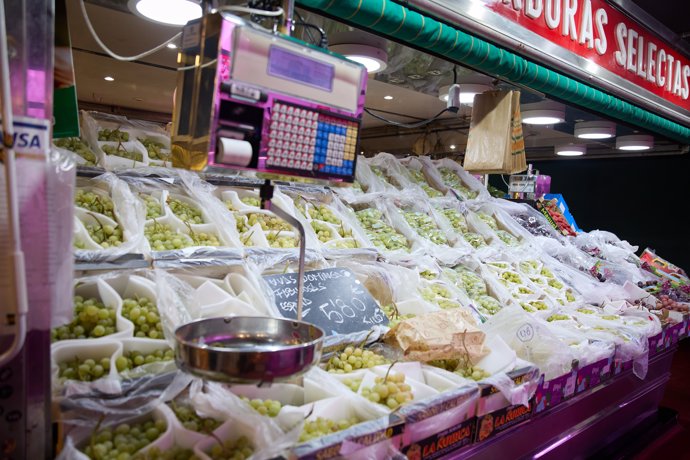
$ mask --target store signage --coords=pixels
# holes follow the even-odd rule
[[[662,38],[663,33],[657,33],[654,28],[642,24],[649,18],[635,19],[606,0],[411,0],[410,3],[439,17],[461,25],[463,29],[484,37],[518,53],[606,89],[628,100],[662,111],[690,124],[690,55],[671,44],[672,37]]]
[[[21,154],[45,156],[50,148],[50,121],[48,120],[25,117],[14,117],[13,122],[13,127],[14,131],[13,136],[14,141],[13,146],[17,154]],[[0,129],[0,136],[2,135],[1,128]]]
[[[357,280],[353,272],[344,268],[329,268],[320,270],[308,271],[304,273],[303,302],[302,320],[323,328],[327,335],[344,334],[368,330],[376,324],[387,325],[389,321],[366,288]],[[295,272],[275,275],[266,275],[264,279],[274,294],[276,306],[285,318],[297,319],[297,284],[298,276]]]

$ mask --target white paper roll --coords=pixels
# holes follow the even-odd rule
[[[247,141],[228,138],[220,137],[217,144],[217,160],[219,163],[244,167],[248,166],[252,159],[253,151],[251,144]]]

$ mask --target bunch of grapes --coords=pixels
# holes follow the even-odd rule
[[[193,451],[193,450],[183,448],[176,446],[161,451],[158,447],[155,446],[147,450],[145,454],[136,454],[132,457],[132,460],[198,460]]]
[[[450,208],[442,209],[443,215],[448,219],[454,229],[459,232],[463,234],[469,232],[469,229],[467,225],[466,219],[458,210]]]
[[[169,406],[172,410],[185,429],[192,431],[209,434],[216,430],[223,422],[209,417],[200,417],[192,407],[186,404],[179,404],[174,401],[170,401]]]
[[[97,338],[109,335],[115,333],[116,329],[116,313],[114,309],[105,306],[102,302],[95,298],[84,299],[82,296],[74,296],[74,319],[66,325],[55,328],[51,332],[52,340],[82,339],[89,338]]]
[[[291,227],[288,223],[277,217],[262,213],[251,213],[244,216],[237,216],[236,223],[238,232],[245,233],[251,227],[258,223],[263,231],[291,231]]]
[[[336,248],[337,249],[355,249],[359,247],[359,245],[355,239],[351,238],[345,238],[335,241],[335,242],[332,247]]]
[[[345,385],[352,391],[357,392],[361,384],[362,380],[361,378],[357,379],[358,378],[346,378],[341,382]]]
[[[77,188],[75,194],[75,205],[93,212],[102,214],[114,220],[115,220],[114,209],[114,205],[112,201],[109,197],[103,196],[94,192],[84,190]]]
[[[109,145],[103,145],[101,148],[106,155],[112,155],[139,162],[143,162],[143,155],[141,152],[134,150],[128,150],[122,145],[117,146]]]
[[[334,236],[330,227],[322,222],[316,220],[312,220],[311,225],[317,236],[320,241],[325,243],[333,239]]]
[[[169,361],[174,360],[174,353],[172,349],[166,347],[165,349],[159,349],[149,353],[144,353],[134,350],[125,353],[116,359],[116,367],[119,373],[123,371],[136,368],[145,364],[149,364],[154,362]]]
[[[168,196],[167,203],[174,214],[181,220],[186,223],[195,224],[200,224],[204,223],[203,217],[200,209],[199,209],[194,206],[175,198],[169,197]]]
[[[154,223],[146,226],[144,230],[144,234],[154,251],[159,251],[179,249],[189,247],[192,243],[185,235],[180,233],[167,224],[161,224],[155,221]]]
[[[548,322],[571,320],[572,318],[571,316],[564,314],[551,314],[547,319]]]
[[[390,373],[387,378],[381,377],[375,377],[375,386],[368,388],[363,388],[361,395],[373,402],[381,404],[392,410],[396,409],[402,405],[413,400],[412,390],[410,385],[405,383],[405,374],[399,373],[396,374]]]
[[[515,246],[519,245],[519,241],[515,236],[508,232],[504,230],[496,230],[496,234],[502,242],[503,241],[506,245],[511,246]]]
[[[379,210],[372,208],[366,208],[355,213],[358,219],[363,226],[366,232],[368,237],[375,246],[381,249],[386,249],[392,251],[402,249],[409,250],[409,242],[404,236],[384,221],[383,214]]]
[[[431,217],[425,213],[416,211],[403,211],[403,216],[410,226],[421,236],[436,244],[447,244],[448,242],[446,238]]]
[[[123,242],[123,233],[122,228],[118,226],[106,225],[101,224],[95,216],[93,216],[97,223],[95,224],[86,224],[85,228],[92,240],[103,248],[106,249],[120,246]]]
[[[143,193],[139,193],[138,196],[142,200],[146,207],[146,219],[154,219],[162,216],[163,212],[160,200],[153,196],[148,194]]]
[[[329,360],[326,366],[326,371],[334,373],[349,373],[356,369],[369,368],[390,362],[383,356],[374,352],[358,347],[347,346],[341,354],[334,354]]]
[[[282,407],[280,401],[268,399],[264,400],[256,398],[250,400],[250,399],[246,397],[242,397],[242,399],[250,405],[254,410],[262,415],[272,417],[276,417],[279,413]]]
[[[490,215],[485,213],[480,212],[476,214],[480,219],[486,223],[491,229],[495,231],[498,230],[498,225],[494,217]]]
[[[476,273],[461,266],[458,266],[453,269],[460,275],[460,279],[462,283],[462,287],[471,298],[478,296],[487,294],[487,289],[484,280],[478,275]]]
[[[299,243],[296,237],[280,235],[281,231],[276,232],[270,232],[266,234],[266,238],[269,243],[270,247],[275,248],[294,248],[298,247]]]
[[[486,242],[482,236],[476,233],[472,232],[467,232],[463,234],[463,238],[473,247],[476,249],[486,246]]]
[[[195,246],[220,246],[221,243],[217,235],[213,233],[201,232],[197,232],[191,231],[189,236],[190,236]]]
[[[344,430],[359,423],[358,418],[343,419],[336,421],[329,419],[319,417],[314,420],[305,422],[302,432],[299,437],[299,442],[301,443],[340,431]]]
[[[171,161],[171,156],[170,152],[163,152],[162,149],[166,149],[165,145],[152,139],[148,138],[139,138],[139,141],[143,144],[147,151],[150,159],[158,160],[163,161]]]
[[[539,310],[546,310],[549,308],[548,307],[544,302],[540,301],[531,301],[529,302],[521,302],[520,304],[523,309],[524,310],[530,313],[533,313]]]
[[[457,368],[454,372],[459,375],[465,378],[470,379],[477,381],[480,381],[491,376],[491,374],[479,367],[475,366],[471,366],[461,367],[463,366]]]
[[[121,460],[132,458],[136,452],[150,444],[161,436],[166,430],[166,424],[164,420],[150,420],[133,424],[125,423],[118,425],[114,428],[104,428],[93,434],[89,443],[82,451],[89,457],[94,460],[99,460],[114,459]]]
[[[397,324],[407,319],[414,318],[416,315],[410,313],[406,314],[400,314],[397,308],[394,304],[390,304],[381,307],[381,309],[388,318],[389,320],[389,327],[393,328]]]
[[[511,215],[519,224],[533,235],[538,236],[545,236],[549,237],[553,236],[554,232],[553,228],[539,221],[536,217],[526,214],[522,214],[517,213]]]
[[[146,297],[140,297],[136,299],[128,298],[123,300],[122,315],[133,323],[135,327],[134,332],[135,337],[141,337],[155,339],[163,339],[163,330],[159,312],[154,301],[151,300]]]
[[[312,203],[308,211],[309,215],[312,219],[319,220],[337,225],[341,224],[341,221],[330,208],[326,205],[320,204],[316,204]]]
[[[77,137],[71,137],[67,138],[55,139],[54,144],[58,147],[68,150],[75,153],[81,157],[86,161],[86,165],[91,166],[95,166],[97,161],[95,154],[93,152],[84,141]]]
[[[522,279],[518,273],[510,271],[505,271],[507,272],[504,272],[500,275],[501,279],[502,279],[509,282],[509,283],[513,283],[517,284],[522,283]]]
[[[109,129],[103,129],[98,132],[98,140],[100,141],[121,142],[125,142],[129,141],[129,133],[118,129],[111,130]]]
[[[213,446],[208,454],[212,460],[244,460],[253,455],[254,451],[253,447],[249,439],[243,436],[234,441],[228,440],[220,444],[215,444]]]
[[[259,197],[245,196],[240,199],[241,202],[248,206],[256,207],[260,207],[261,203],[261,201]]]
[[[443,194],[429,185],[422,171],[414,169],[408,169],[408,171],[412,177],[415,182],[424,190],[428,197],[433,198],[438,197],[442,197]]]
[[[453,188],[461,193],[461,195],[465,196],[469,199],[474,199],[478,194],[478,192],[470,190],[461,180],[459,176],[452,170],[448,168],[443,167],[439,169],[443,182],[448,186]]]
[[[59,377],[69,380],[77,380],[86,382],[90,382],[101,378],[107,376],[110,370],[110,357],[104,357],[97,360],[93,359],[82,359],[77,356],[69,360],[58,363],[59,373]]]
[[[478,308],[481,313],[490,316],[496,314],[501,308],[501,304],[494,298],[488,295],[479,295],[475,298],[473,298],[478,304]]]

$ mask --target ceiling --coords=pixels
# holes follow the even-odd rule
[[[165,48],[150,56],[131,62],[123,62],[112,59],[99,47],[88,31],[81,12],[79,0],[67,0],[68,18],[72,41],[78,96],[81,108],[121,113],[132,117],[167,122],[171,118],[173,94],[176,84],[176,50]],[[388,66],[386,70],[369,78],[365,106],[379,115],[397,122],[409,123],[431,118],[445,108],[445,103],[438,98],[438,87],[473,76],[473,71],[457,66],[453,74],[453,64],[393,42],[387,42]],[[457,114],[447,113],[424,128],[409,129],[392,126],[369,115],[364,114],[361,146],[366,155],[386,151],[397,154],[410,154],[414,145],[428,145],[424,152],[436,156],[461,157],[466,142],[472,108],[463,106]],[[114,52],[123,55],[135,55],[163,43],[179,32],[180,28],[161,25],[143,19],[129,12],[126,0],[90,0],[86,5],[89,18],[101,40]],[[528,160],[557,159],[552,146],[576,141],[572,134],[574,122],[596,120],[597,116],[573,107],[566,107],[566,123],[543,127],[523,125]],[[621,157],[612,142],[590,142],[587,157]],[[305,21],[319,24],[332,36],[351,29],[342,24],[302,12]],[[679,146],[657,137],[654,150],[643,155],[665,155],[681,152]],[[522,88],[521,103],[540,101],[544,95]],[[625,126],[618,126],[617,135],[631,134],[637,131]],[[486,79],[488,83],[504,88],[511,88],[509,84]],[[682,21],[677,23],[676,31],[683,29]],[[104,81],[105,76],[113,77],[114,81]],[[665,3],[657,0],[655,6]]]

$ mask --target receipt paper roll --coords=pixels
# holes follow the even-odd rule
[[[252,159],[253,151],[251,144],[246,141],[222,137],[218,138],[217,150],[218,154],[216,159],[219,163],[244,167],[248,166]]]

